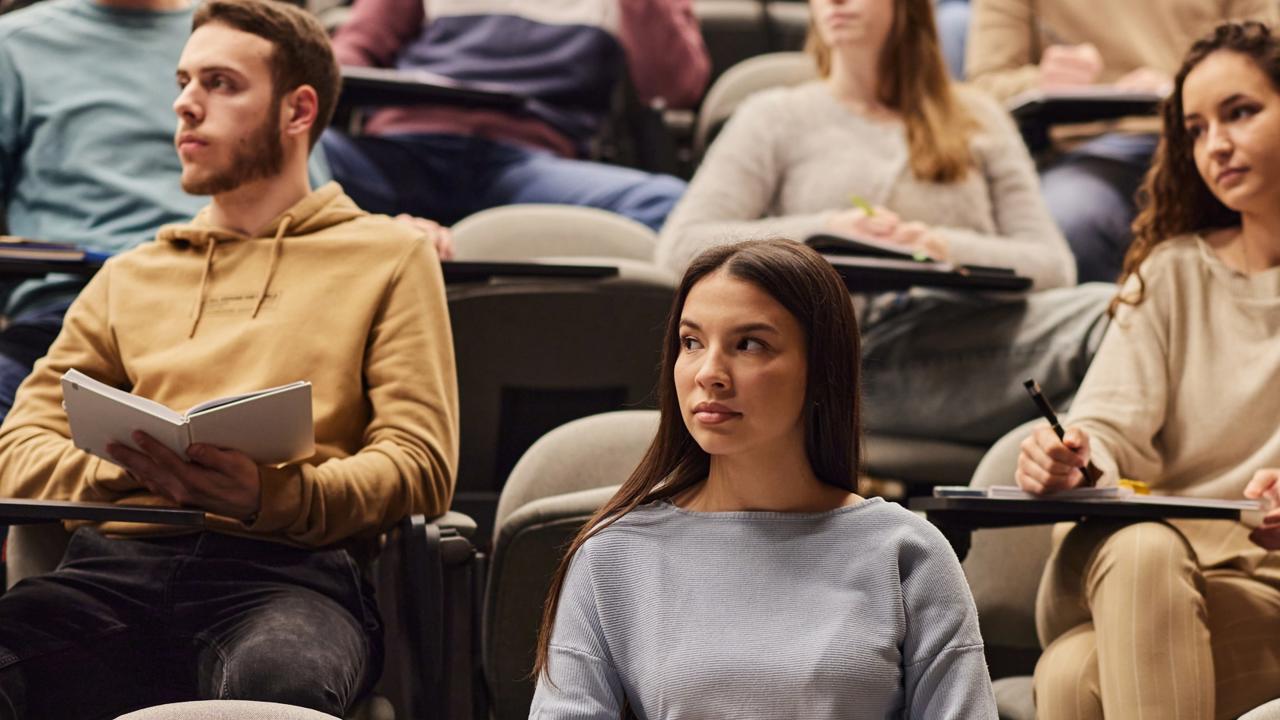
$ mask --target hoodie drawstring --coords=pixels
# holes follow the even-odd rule
[[[256,318],[268,293],[270,285],[278,266],[283,238],[293,220],[292,215],[285,215],[279,225],[273,240],[268,268],[260,291],[257,297],[251,318]],[[205,256],[205,262],[201,277],[199,292],[191,314],[192,318],[188,338],[194,337],[195,332],[202,317],[206,302],[206,296],[213,265],[213,258],[217,242],[216,237],[210,237]]]
[[[193,337],[203,313],[206,291],[211,270],[216,242],[214,238],[210,237],[205,257],[205,262],[201,277],[199,290],[195,305],[192,311],[192,323],[189,331],[188,338]]]
[[[252,314],[251,319],[256,317],[267,295],[270,283],[277,268],[284,235],[293,219],[291,215],[285,215],[278,227],[272,246],[271,255],[267,272]]]

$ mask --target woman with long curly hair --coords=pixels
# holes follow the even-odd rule
[[[1050,493],[1081,484],[1083,466],[1092,459],[1108,483],[1122,477],[1143,480],[1161,493],[1207,498],[1268,497],[1273,508],[1280,497],[1280,417],[1274,395],[1280,384],[1280,41],[1261,23],[1226,24],[1191,47],[1163,109],[1163,136],[1142,191],[1134,241],[1125,260],[1123,287],[1112,307],[1114,320],[1076,398],[1064,443],[1046,426],[1023,441],[1015,480],[1033,493]],[[1261,522],[1201,521],[1146,522],[1124,525],[1088,520],[1058,538],[1040,586],[1036,624],[1045,650],[1036,669],[1036,708],[1040,718],[1228,718],[1280,694],[1280,553],[1280,510],[1272,510]]]
[[[834,269],[815,251],[790,241],[755,241],[711,249],[694,260],[684,276],[668,321],[659,388],[660,429],[637,469],[573,540],[552,582],[536,655],[537,686],[530,717],[542,720],[617,720],[626,713],[656,720],[732,718],[995,718],[996,711],[973,603],[955,555],[937,529],[900,506],[854,494],[858,463],[858,336],[849,296]]]

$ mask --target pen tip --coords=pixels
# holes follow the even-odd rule
[[[1036,389],[1036,381],[1033,379],[1026,379],[1023,384],[1026,389],[1031,390]]]

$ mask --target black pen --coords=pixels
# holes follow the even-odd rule
[[[1050,424],[1059,439],[1064,440],[1065,432],[1059,421],[1053,408],[1043,394],[1037,382],[1033,379],[1029,379],[1024,382],[1024,387],[1044,417]],[[1090,460],[1082,470],[1084,477],[1084,487],[1094,487],[1103,474]]]

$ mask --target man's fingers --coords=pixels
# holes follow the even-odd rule
[[[107,448],[110,455],[136,479],[154,493],[179,504],[186,504],[187,494],[180,481],[156,462],[150,455],[133,449],[121,443],[110,443]]]
[[[183,477],[187,469],[185,460],[176,453],[144,432],[135,431],[132,435],[133,440],[139,447],[160,469],[177,478]]]
[[[226,475],[232,475],[240,468],[241,464],[239,454],[229,450],[225,450],[211,445],[199,443],[190,446],[187,451],[193,462],[200,466],[208,468]]]

